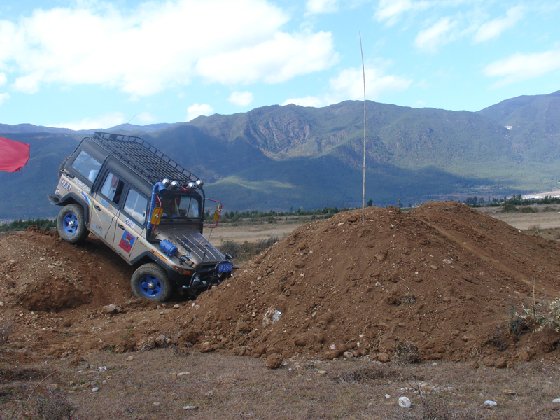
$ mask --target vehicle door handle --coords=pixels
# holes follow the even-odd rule
[[[100,210],[101,210],[100,206],[96,205],[94,205],[94,208],[99,211]]]
[[[120,224],[117,224],[120,229],[124,230],[125,228],[122,224],[118,223]]]

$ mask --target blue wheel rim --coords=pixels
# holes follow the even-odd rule
[[[63,229],[65,233],[71,236],[73,236],[77,234],[79,224],[77,216],[74,212],[69,212],[64,215],[63,220]]]
[[[142,295],[148,298],[152,298],[156,297],[160,295],[162,291],[162,283],[160,279],[152,275],[146,275],[142,276],[140,280],[140,291]]]

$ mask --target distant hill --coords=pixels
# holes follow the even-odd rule
[[[100,129],[98,130],[86,130],[90,132],[93,131],[106,131],[132,135],[148,133],[160,131],[175,125],[180,125],[185,123],[178,123],[172,124],[168,123],[164,123],[145,125],[135,125],[127,123],[115,126],[107,130]]]
[[[26,134],[37,133],[64,134],[73,133],[73,131],[69,129],[65,128],[50,127],[38,126],[30,124],[7,125],[0,123],[0,133],[5,134]]]
[[[553,162],[560,159],[560,91],[546,95],[523,96],[506,100],[482,110],[478,113],[508,128],[508,138],[514,151],[525,159],[547,162]]]
[[[55,215],[55,210],[49,203],[47,195],[53,192],[57,181],[58,168],[63,159],[74,150],[78,143],[79,136],[59,133],[31,132],[22,134],[9,133],[0,135],[9,135],[11,139],[24,141],[30,144],[30,159],[27,165],[17,173],[8,173],[0,172],[0,219],[28,218]]]
[[[368,157],[375,162],[394,164],[411,168],[431,166],[449,167],[471,159],[484,160],[509,159],[512,153],[505,128],[482,115],[469,112],[454,112],[437,109],[418,109],[368,102],[366,109],[367,121]],[[348,101],[323,108],[300,107],[295,105],[262,107],[246,113],[223,116],[200,117],[190,123],[206,133],[225,142],[248,141],[268,156],[277,160],[299,157],[315,157],[329,155],[346,156],[349,163],[358,164],[350,157],[357,149],[361,149],[363,130],[363,102]],[[361,152],[357,159],[361,163]]]
[[[188,123],[156,124],[148,126],[122,125],[105,131],[139,135],[158,147],[205,180],[207,196],[220,198],[228,209],[285,209],[359,206],[361,202],[361,176],[363,119],[363,102],[347,101],[322,108],[303,107],[294,105],[261,107],[246,113],[200,117]],[[401,203],[407,205],[431,199],[464,198],[469,195],[494,196],[555,188],[560,177],[560,91],[549,95],[537,95],[510,99],[478,112],[457,112],[426,108],[421,109],[366,102],[367,152],[367,198],[380,205]],[[0,173],[0,219],[54,215],[57,209],[49,204],[46,197],[54,189],[59,164],[73,149],[81,138],[93,130],[74,131],[65,129],[41,127],[27,124],[12,126],[0,124],[0,134],[31,143],[31,160],[19,174]]]

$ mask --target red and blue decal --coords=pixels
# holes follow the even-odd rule
[[[135,237],[131,234],[125,230],[123,234],[119,243],[119,247],[125,251],[125,252],[130,253],[131,250],[133,246],[135,239]]]

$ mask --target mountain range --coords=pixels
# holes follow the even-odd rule
[[[144,126],[122,125],[104,131],[140,135],[206,181],[206,196],[222,200],[226,210],[281,210],[332,207],[355,207],[361,204],[361,172],[365,105],[366,121],[366,197],[378,205],[398,204],[409,205],[432,199],[460,199],[468,196],[501,197],[505,195],[556,188],[560,175],[560,91],[551,94],[526,96],[509,99],[477,112],[405,107],[374,102],[347,101],[322,108],[304,107],[292,105],[260,107],[245,113],[199,117],[188,123],[158,124]],[[30,124],[12,125],[0,124],[0,135],[31,144],[31,157],[27,166],[18,173],[0,173],[0,219],[54,216],[58,209],[48,203],[47,196],[55,188],[59,163],[77,146],[82,137],[96,130],[73,131],[68,129],[36,126]]]

